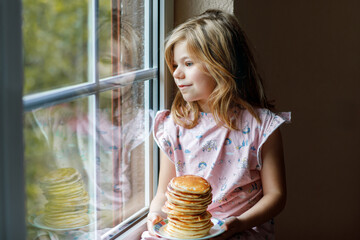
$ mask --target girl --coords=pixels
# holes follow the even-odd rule
[[[221,235],[212,239],[274,239],[272,218],[284,208],[286,196],[285,175],[282,144],[279,126],[290,119],[290,113],[275,114],[270,111],[271,106],[265,96],[261,79],[256,70],[255,64],[246,42],[245,36],[234,16],[219,10],[209,10],[199,16],[191,19],[174,29],[167,41],[165,49],[165,58],[179,90],[172,105],[171,111],[159,111],[155,119],[154,130],[154,138],[161,150],[159,183],[157,192],[151,204],[148,216],[148,231],[143,233],[142,239],[160,239],[153,231],[153,226],[166,216],[160,211],[166,200],[165,194],[168,182],[174,177],[189,174],[200,175],[209,181],[213,189],[213,200],[208,209],[212,216],[225,221],[226,231]]]

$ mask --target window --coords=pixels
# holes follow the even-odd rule
[[[146,215],[153,191],[156,177],[156,152],[151,140],[151,128],[153,113],[158,107],[158,35],[159,9],[164,2],[146,0],[126,1],[41,1],[35,2],[24,0],[20,3],[16,1],[4,1],[2,6],[1,35],[1,51],[5,57],[1,57],[1,67],[10,73],[0,70],[4,81],[1,85],[2,98],[1,115],[10,113],[1,123],[1,146],[1,156],[5,156],[1,166],[1,193],[1,227],[5,234],[0,237],[5,240],[17,233],[15,239],[31,239],[40,234],[55,234],[61,239],[71,239],[82,236],[91,239],[112,239]],[[10,85],[18,90],[23,88],[23,122],[4,105],[10,103],[14,110],[21,109],[17,95],[12,97]],[[14,134],[20,125],[23,131],[24,149],[12,146],[6,137]],[[24,156],[14,160],[3,154],[7,145],[9,152]],[[8,53],[8,45],[15,53],[16,68],[5,60],[13,60],[13,52]],[[17,15],[12,11],[5,15],[4,7],[15,8]],[[27,231],[23,231],[20,219],[25,219]],[[20,49],[23,44],[24,63],[22,64]],[[15,35],[9,27],[8,22],[14,23]],[[20,133],[12,142],[17,139],[20,147],[22,137]],[[22,17],[22,43],[19,28]],[[22,68],[25,82],[22,86]],[[18,180],[11,182],[17,176]],[[26,208],[21,207],[25,202]]]
[[[90,239],[113,239],[117,236],[127,237],[140,227],[144,228],[144,220],[138,222],[146,213],[149,202],[156,187],[157,173],[157,149],[146,136],[150,131],[152,112],[159,108],[169,107],[168,102],[171,97],[171,85],[164,81],[168,75],[163,58],[158,62],[158,52],[163,56],[163,43],[166,32],[172,28],[173,0],[148,1],[84,1],[78,2],[40,1],[33,3],[27,0],[3,0],[0,4],[0,137],[0,239],[32,239],[33,235],[55,234],[64,239],[82,235]],[[84,193],[90,198],[83,197],[77,198],[86,202],[90,223],[85,227],[58,231],[52,226],[41,226],[47,198],[39,184],[49,187],[51,182],[60,190],[77,189],[74,194]],[[65,174],[75,168],[81,184],[69,186],[70,181],[56,182],[56,175],[44,178],[50,172],[66,167]],[[136,48],[131,48],[121,37],[126,30],[126,24],[130,25],[135,37],[126,39],[136,39]],[[66,197],[59,191],[60,195],[52,205],[57,206]],[[106,132],[113,137],[103,137]],[[103,174],[111,170],[114,174]],[[60,209],[63,216],[65,211]]]

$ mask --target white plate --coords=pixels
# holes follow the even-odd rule
[[[211,238],[219,235],[225,231],[224,225],[224,221],[221,220],[216,218],[211,218],[212,223],[213,221],[214,226],[212,227],[207,235],[201,238],[197,238],[195,239],[197,240],[202,240]],[[154,225],[154,230],[159,236],[172,240],[180,240],[182,239],[172,237],[167,234],[164,230],[165,226],[168,224],[168,220],[166,219],[165,218],[164,220]],[[187,240],[191,240],[191,239],[187,239]],[[194,239],[192,239],[192,240],[196,240]]]
[[[89,220],[90,220],[89,224],[84,225],[82,226],[71,228],[54,228],[46,225],[43,221],[43,219],[44,215],[42,214],[40,215],[35,217],[32,222],[31,222],[33,226],[43,229],[55,231],[65,231],[74,230],[82,228],[87,227],[94,223],[93,218],[91,214],[87,214],[89,215]]]

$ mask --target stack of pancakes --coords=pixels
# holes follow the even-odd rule
[[[80,173],[75,168],[61,168],[51,172],[41,179],[40,185],[44,193],[44,195],[48,201],[45,207],[44,215],[42,219],[43,223],[50,227],[61,229],[80,227],[89,224],[88,208],[89,202],[89,196],[86,190]]]
[[[211,186],[204,178],[192,175],[185,175],[183,176],[173,178],[168,185],[166,194],[167,200],[162,209],[168,216],[168,223],[164,230],[168,235],[172,237],[186,239],[199,238],[207,235],[213,224],[211,221],[211,215],[207,210],[208,205],[212,202]]]

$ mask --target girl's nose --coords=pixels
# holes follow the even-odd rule
[[[177,79],[180,79],[184,78],[185,75],[184,74],[178,66],[173,73],[173,77]]]

